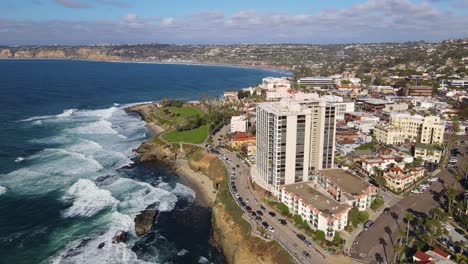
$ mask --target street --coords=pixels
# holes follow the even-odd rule
[[[442,191],[447,186],[454,186],[459,189],[462,189],[461,185],[457,183],[453,175],[446,168],[441,168],[441,170],[436,176],[441,180],[433,183],[430,188],[426,190],[421,194],[416,194],[410,193],[399,202],[392,206],[390,213],[381,215],[375,222],[373,226],[367,231],[362,231],[355,240],[355,244],[351,252],[353,257],[369,263],[393,263],[395,253],[393,247],[399,238],[404,237],[401,233],[406,232],[406,225],[404,218],[407,212],[412,212],[416,218],[427,216],[430,209],[440,206],[434,198],[434,196]],[[459,156],[458,164],[459,168],[465,168],[461,166],[468,163],[468,155]],[[464,149],[464,146],[458,145],[459,149]]]
[[[332,263],[336,262],[345,263],[358,263],[351,259],[342,255],[334,256],[325,253],[319,246],[314,243],[309,247],[301,240],[296,235],[302,232],[295,227],[289,221],[286,225],[282,225],[278,220],[283,218],[278,214],[274,217],[267,213],[275,211],[267,204],[262,202],[260,197],[251,188],[249,183],[250,179],[250,169],[245,162],[234,153],[224,148],[218,148],[220,155],[219,157],[224,161],[227,166],[230,176],[234,171],[233,179],[236,186],[238,194],[242,197],[243,201],[249,201],[246,205],[251,207],[253,211],[261,210],[261,206],[267,209],[263,211],[262,221],[257,221],[247,213],[245,209],[243,209],[255,229],[263,221],[267,223],[274,228],[274,232],[268,231],[272,236],[272,238],[276,240],[293,255],[298,263]],[[216,146],[218,142],[219,135],[226,131],[226,127],[213,137]],[[310,258],[303,257],[303,252],[310,253]],[[313,239],[306,238],[310,241]]]

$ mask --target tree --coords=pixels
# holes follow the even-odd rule
[[[288,215],[289,213],[289,208],[283,203],[281,202],[276,205],[276,206],[279,211],[282,215]]]
[[[360,222],[358,223],[363,223],[369,219],[369,213],[365,211],[361,211],[358,213],[357,220]]]
[[[294,80],[297,80],[304,77],[308,77],[313,75],[312,70],[312,69],[304,65],[301,65],[301,66],[294,68],[293,73]]]
[[[323,231],[319,230],[316,231],[316,236],[315,236],[317,240],[322,241],[326,240],[325,239],[325,233]]]
[[[353,207],[348,213],[348,223],[352,224],[355,227],[357,227],[358,223],[358,217],[359,211],[357,207]]]
[[[341,237],[340,233],[336,231],[334,235],[333,242],[336,245],[340,245],[342,240]]]
[[[405,218],[407,222],[406,239],[406,244],[408,244],[409,236],[409,229],[411,221],[414,219],[414,216],[411,212],[407,212]]]
[[[372,210],[376,210],[382,206],[383,204],[384,206],[384,201],[382,197],[381,196],[377,196],[372,202],[371,204],[371,208]]]
[[[448,212],[451,213],[451,208],[452,204],[456,197],[456,191],[452,186],[448,186],[450,187],[447,187],[446,191],[448,202]]]

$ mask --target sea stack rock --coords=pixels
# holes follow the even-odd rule
[[[114,235],[112,243],[115,244],[122,242],[126,242],[127,238],[127,235],[125,231],[120,230]]]
[[[142,211],[136,216],[134,220],[135,224],[135,232],[137,236],[142,236],[149,232],[153,227],[156,218],[159,213],[160,212],[154,209],[147,209],[143,211]]]

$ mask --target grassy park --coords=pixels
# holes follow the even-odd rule
[[[154,116],[161,124],[168,124],[175,129],[166,133],[161,136],[163,140],[173,143],[183,142],[197,144],[203,143],[208,135],[209,131],[209,126],[206,121],[206,115],[199,107],[185,105],[178,100],[167,101],[165,106],[159,108],[155,111]]]
[[[172,143],[183,142],[197,144],[203,143],[206,138],[208,134],[208,125],[203,125],[199,127],[191,130],[187,130],[181,131],[174,130],[167,133],[162,136],[164,140],[165,140]]]

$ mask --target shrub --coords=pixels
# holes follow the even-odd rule
[[[279,202],[276,206],[279,211],[282,215],[288,215],[289,213],[289,209],[285,204],[280,202],[280,204]]]
[[[321,241],[325,241],[325,233],[323,231],[319,230],[316,231],[316,235],[315,237],[317,240],[323,242]]]

